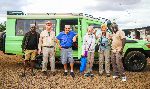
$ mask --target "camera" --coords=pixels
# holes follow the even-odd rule
[[[101,46],[105,46],[105,43],[101,43]]]

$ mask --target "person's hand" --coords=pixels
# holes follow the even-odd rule
[[[38,54],[41,54],[42,50],[38,50]]]
[[[83,52],[81,56],[84,57],[85,57],[85,52]]]
[[[76,36],[73,37],[73,42],[76,42]]]
[[[54,47],[54,52],[56,55],[56,49]]]
[[[93,34],[96,35],[97,30],[95,30],[94,29]]]
[[[112,35],[109,35],[109,39],[112,39]]]
[[[37,49],[35,50],[36,54],[38,54],[38,50]]]
[[[120,48],[122,49],[118,52],[121,54],[123,53],[123,48]]]
[[[23,53],[27,50],[25,49],[23,49],[22,52]]]
[[[62,48],[63,47],[59,45],[59,49],[61,50]]]

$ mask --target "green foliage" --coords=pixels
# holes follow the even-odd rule
[[[0,32],[7,30],[6,29],[6,20],[4,23],[0,23]]]

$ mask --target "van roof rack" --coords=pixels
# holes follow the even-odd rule
[[[25,14],[21,11],[7,11],[7,15],[44,15],[57,16],[81,16],[94,19],[101,20],[102,20],[103,23],[106,23],[109,19],[104,18],[100,17],[98,18],[94,18],[92,15],[88,14],[84,13],[86,14],[80,13],[27,13]]]
[[[7,11],[7,15],[23,15],[25,14],[21,11]]]
[[[69,15],[74,16],[83,16],[83,13],[27,13],[27,15],[66,15],[71,16]]]

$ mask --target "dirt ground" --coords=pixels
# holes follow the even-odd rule
[[[121,79],[116,79],[116,80],[111,77],[107,77],[104,75],[101,77],[98,76],[98,65],[94,65],[94,74],[95,74],[94,78],[86,77],[85,77],[79,73],[79,64],[76,63],[75,68],[75,77],[74,79],[69,75],[66,77],[63,76],[63,67],[62,65],[57,63],[56,65],[57,73],[55,76],[51,75],[50,71],[47,72],[49,72],[49,76],[43,76],[41,72],[41,69],[35,69],[36,75],[32,77],[30,71],[27,72],[26,77],[21,77],[20,74],[22,73],[23,69],[22,63],[20,63],[21,59],[21,57],[19,56],[13,55],[5,55],[1,54],[0,57],[0,89],[51,89],[49,88],[54,89],[150,89],[150,66],[149,62],[148,64],[144,71],[140,72],[132,72],[126,71],[127,80],[126,82],[122,82]]]

